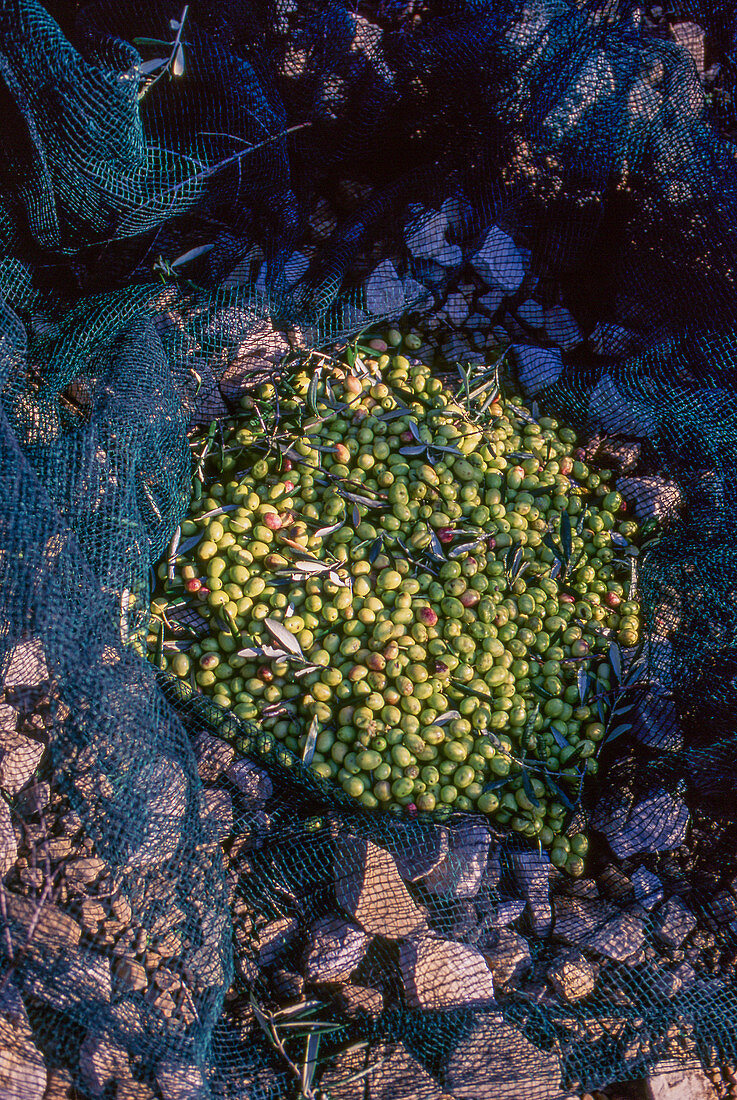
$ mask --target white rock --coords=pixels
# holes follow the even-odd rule
[[[664,108],[664,97],[648,82],[640,78],[634,82],[627,95],[627,115],[631,123],[637,127],[648,124],[655,120]]]
[[[4,674],[0,673],[0,684],[4,683],[5,688],[16,687],[35,687],[48,679],[48,670],[42,645],[39,639],[34,638],[22,641],[12,649]]]
[[[638,519],[642,522],[652,517],[663,518],[673,515],[683,502],[678,487],[675,483],[655,475],[639,477],[620,477],[617,482],[617,488],[628,502],[633,505]]]
[[[197,738],[194,746],[200,778],[205,782],[211,783],[216,781],[230,764],[234,756],[234,748],[226,742],[203,731]]]
[[[456,325],[462,325],[464,321],[468,318],[469,312],[468,303],[462,294],[457,293],[449,295],[445,303],[444,312],[451,324]]]
[[[215,788],[203,790],[202,797],[203,804],[202,821],[205,828],[222,843],[229,835],[233,825],[233,808],[231,798],[227,791]]]
[[[596,354],[604,356],[618,356],[626,353],[633,341],[633,333],[619,325],[598,322],[592,332],[590,338],[590,342],[592,349]]]
[[[402,284],[406,306],[409,308],[421,309],[425,308],[432,303],[433,297],[432,292],[422,283],[410,276],[406,276],[403,280]]]
[[[11,870],[17,858],[17,843],[11,817],[10,809],[6,802],[0,799],[0,881]]]
[[[433,1011],[495,1003],[493,976],[481,953],[469,945],[425,935],[420,939],[404,940],[400,947],[399,963],[407,1005],[411,1008]]]
[[[478,299],[478,305],[489,312],[492,315],[497,312],[506,296],[504,289],[500,287],[492,287],[489,291]]]
[[[463,261],[463,254],[462,250],[459,246],[452,244],[446,244],[443,248],[438,251],[433,258],[435,263],[439,265],[443,268],[454,268],[460,265]]]
[[[646,1089],[648,1100],[718,1100],[717,1092],[707,1077],[700,1063],[694,1060],[687,1065],[674,1069],[672,1060],[653,1065],[646,1080]]]
[[[516,312],[518,317],[527,324],[536,328],[543,328],[545,321],[545,316],[542,305],[531,299],[518,306]]]
[[[139,829],[137,847],[129,858],[129,865],[139,867],[165,863],[172,858],[181,841],[182,824],[187,809],[188,793],[188,781],[180,765],[163,757],[142,766],[134,785],[133,797],[139,802],[130,821]]]
[[[544,128],[552,134],[553,138],[558,140],[581,121],[589,109],[603,101],[615,92],[616,84],[612,67],[603,50],[597,50],[588,57],[558,101],[554,109],[545,119]]]
[[[43,1100],[47,1085],[47,1073],[43,1057],[34,1044],[29,1022],[24,1005],[19,993],[12,984],[5,987],[0,996],[0,1097],[4,1100]]]
[[[265,261],[260,267],[254,287],[255,291],[261,293],[266,293],[266,282],[268,269]]]
[[[532,397],[558,380],[563,370],[562,355],[559,348],[541,348],[525,345],[513,345],[513,352],[520,384],[528,395]]]
[[[394,264],[389,260],[385,260],[377,266],[366,281],[364,288],[366,307],[370,313],[376,316],[401,312],[405,302],[404,290]]]
[[[512,239],[497,226],[493,226],[488,233],[480,249],[471,259],[472,266],[488,284],[501,287],[509,294],[513,293],[520,287],[525,275],[525,267],[521,256]]]
[[[111,957],[76,951],[58,962],[48,976],[40,972],[27,982],[26,989],[37,999],[61,1011],[78,1010],[80,1004],[86,1001],[109,1004],[112,996]]]
[[[515,880],[521,895],[527,902],[528,913],[534,932],[539,936],[544,936],[549,933],[552,923],[552,909],[550,901],[550,862],[546,852],[520,851],[512,854],[512,864]]]
[[[235,786],[246,801],[256,805],[266,803],[273,793],[273,785],[268,773],[249,760],[239,759],[228,767],[225,774],[230,781]]]
[[[510,929],[504,929],[500,931],[495,945],[484,951],[484,956],[493,974],[494,984],[502,986],[506,985],[531,965],[531,956],[527,940],[518,933]]]
[[[698,73],[703,73],[705,68],[705,30],[699,25],[692,22],[680,22],[671,25],[671,30],[677,44],[692,57]]]
[[[309,258],[302,253],[296,251],[286,261],[284,267],[284,274],[288,286],[291,287],[297,283],[306,272],[309,266]]]
[[[697,925],[697,919],[691,911],[679,897],[674,896],[669,899],[658,911],[654,919],[653,927],[655,935],[664,943],[674,949],[680,948],[683,942]]]
[[[316,921],[310,929],[310,941],[305,963],[305,976],[309,982],[334,982],[347,980],[352,972],[360,965],[371,938],[358,926],[338,917],[329,916]]]
[[[457,1100],[522,1100],[527,1097],[536,1100],[560,1100],[565,1094],[561,1086],[562,1069],[559,1055],[539,1048],[529,1041],[521,1030],[507,1023],[498,1014],[485,1014],[479,1017],[472,1031],[454,1045],[444,1071],[445,1090]]]
[[[93,1097],[101,1097],[109,1083],[120,1080],[125,1080],[131,1077],[128,1052],[115,1043],[106,1035],[89,1032],[81,1044],[79,1056],[79,1065],[80,1075],[86,1088]]]
[[[155,1078],[164,1100],[210,1100],[211,1093],[201,1070],[195,1064],[170,1061],[159,1063],[155,1071]]]
[[[643,908],[650,910],[663,899],[664,894],[661,880],[654,874],[641,867],[636,870],[630,877],[633,885],[636,899]]]
[[[550,340],[566,351],[580,344],[583,338],[581,331],[571,313],[561,305],[557,305],[544,312],[544,325],[546,333]]]
[[[441,213],[445,215],[449,225],[456,233],[463,233],[467,220],[472,208],[468,200],[463,196],[451,196],[443,202],[441,209]]]
[[[31,778],[39,764],[44,752],[44,746],[39,742],[20,733],[6,731],[0,728],[0,786],[8,795],[15,796]]]
[[[624,394],[611,376],[607,374],[602,377],[592,391],[589,400],[588,412],[591,419],[597,422],[607,433],[641,437],[653,434],[656,424],[654,412],[649,409],[640,409],[633,403],[632,399]]]
[[[490,847],[490,835],[488,827],[482,821],[464,821],[456,828],[450,831],[449,850],[444,860],[424,879],[423,884],[430,893],[437,895],[446,895],[459,898],[472,897],[479,893]]]
[[[405,240],[409,251],[415,259],[421,259],[436,260],[438,255],[447,246],[446,233],[449,223],[447,215],[441,211],[429,211],[421,219],[417,219],[405,229]]]
[[[581,952],[573,951],[555,962],[548,972],[547,977],[555,993],[566,1001],[573,1002],[587,997],[594,991],[596,980],[596,972],[592,963]]]
[[[628,793],[610,791],[604,794],[595,808],[592,820],[593,827],[605,835],[614,854],[622,860],[638,854],[670,851],[680,846],[686,838],[690,817],[689,810],[680,791],[674,793],[669,790],[659,788],[636,800]]]

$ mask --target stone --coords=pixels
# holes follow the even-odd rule
[[[150,1088],[145,1084],[137,1080],[129,1079],[131,1080],[118,1081],[116,1087],[115,1100],[155,1100],[154,1094]]]
[[[494,1014],[479,1018],[468,1035],[455,1043],[446,1065],[443,1077],[446,1092],[452,1094],[455,1100],[520,1100],[524,1097],[533,1097],[537,1100],[559,1100],[564,1095],[561,1085],[562,1068],[558,1054],[539,1049],[527,1039],[520,1030],[504,1022],[500,1016]]]
[[[108,868],[107,862],[97,857],[89,857],[72,860],[64,865],[64,875],[68,884],[78,886],[85,886],[94,883]]]
[[[309,268],[309,258],[301,252],[296,251],[287,259],[284,265],[284,274],[288,287],[293,287],[302,278]]]
[[[79,1056],[79,1070],[81,1079],[88,1092],[94,1097],[101,1097],[109,1083],[131,1077],[131,1073],[128,1052],[103,1033],[88,1032],[80,1047]]]
[[[448,295],[444,308],[444,312],[451,324],[459,326],[463,324],[467,319],[469,315],[469,308],[468,303],[463,295],[458,293]]]
[[[635,707],[627,719],[632,723],[632,736],[642,744],[662,751],[679,752],[684,748],[684,737],[673,698],[659,691],[648,691],[644,694],[638,693],[635,703]]]
[[[299,928],[297,920],[292,917],[286,917],[269,923],[259,930],[259,944],[257,950],[258,963],[262,966],[270,966],[276,959],[294,940],[298,932]]]
[[[697,924],[697,919],[691,911],[679,897],[673,896],[655,913],[653,920],[653,930],[658,939],[669,947],[677,950],[695,928]]]
[[[550,861],[546,853],[533,851],[519,851],[512,854],[511,861],[514,878],[520,893],[526,902],[526,912],[533,930],[537,936],[542,937],[549,935],[552,924],[552,910],[550,900]]]
[[[596,971],[592,963],[580,952],[574,951],[557,960],[549,969],[547,973],[547,978],[556,995],[567,1002],[573,1002],[583,999],[593,993],[596,982]]]
[[[4,878],[13,867],[18,856],[17,841],[9,806],[4,800],[0,800],[0,881]]]
[[[44,752],[44,746],[39,742],[18,732],[9,732],[0,727],[0,787],[11,797],[15,796],[33,776],[40,762]]]
[[[731,893],[725,890],[716,894],[708,904],[708,915],[718,924],[725,924],[729,925],[737,920],[737,898]]]
[[[677,44],[690,55],[694,62],[697,72],[701,75],[705,70],[705,31],[699,24],[692,22],[677,22],[670,25],[671,32]]]
[[[404,940],[400,947],[399,964],[407,1006],[412,1008],[430,1011],[439,1011],[455,1008],[495,1004],[493,976],[481,952],[469,945],[427,935],[417,939]]]
[[[652,518],[665,519],[674,515],[681,506],[683,502],[679,489],[675,483],[653,474],[653,476],[629,477],[620,476],[617,481],[617,488],[627,502],[633,506],[637,517],[640,523]]]
[[[434,260],[447,246],[446,233],[449,223],[447,214],[442,211],[428,211],[422,218],[414,220],[405,230],[405,240],[410,254],[416,259]]]
[[[502,929],[498,934],[494,946],[484,951],[484,957],[493,974],[494,984],[502,986],[507,985],[531,966],[531,956],[527,940],[517,932],[509,929]]]
[[[35,1045],[24,1006],[17,991],[12,987],[6,987],[0,998],[0,1097],[4,1100],[43,1100],[47,1085],[47,1073],[44,1058]]]
[[[419,1100],[444,1100],[444,1092],[435,1078],[431,1076],[409,1052],[402,1042],[394,1044],[381,1044],[371,1049],[371,1063],[376,1062],[376,1067],[367,1077],[367,1092],[368,1100],[396,1100],[400,1097],[405,1098],[415,1097]]]
[[[138,868],[160,866],[172,859],[181,842],[184,817],[187,810],[189,785],[186,775],[179,764],[164,757],[160,757],[142,765],[129,793],[137,810],[130,817],[132,850],[127,861],[131,867]],[[133,831],[136,826],[138,830],[138,835]]]
[[[545,321],[545,314],[542,305],[531,299],[522,303],[517,307],[516,312],[517,317],[528,325],[534,328],[543,328]]]
[[[328,916],[316,921],[309,930],[309,942],[305,962],[305,977],[309,982],[335,982],[347,980],[363,959],[371,938],[359,927],[338,917]]]
[[[477,306],[489,312],[493,316],[499,309],[506,296],[506,292],[500,287],[494,287],[482,296],[477,299]]]
[[[410,276],[406,276],[402,282],[406,308],[410,309],[421,310],[428,307],[433,302],[433,295],[431,290],[422,283]]]
[[[78,1008],[80,1003],[109,1005],[112,997],[111,961],[108,956],[84,954],[78,952],[65,959],[59,959],[47,973],[35,974],[27,981],[26,987],[29,993],[42,1002],[62,1011]]]
[[[572,946],[576,946],[594,934],[614,916],[616,910],[610,903],[599,900],[562,895],[554,898],[554,909],[555,919],[553,934],[555,940]]]
[[[76,947],[80,943],[81,933],[80,925],[70,916],[60,908],[48,902],[44,904],[38,916],[39,906],[37,902],[19,897],[10,891],[5,892],[5,903],[9,922],[21,925],[21,932],[18,938],[24,942],[32,923],[34,927],[33,942],[41,947],[55,951]]]
[[[643,401],[637,402],[622,392],[611,375],[605,374],[599,381],[590,394],[588,410],[589,417],[610,434],[640,437],[649,437],[654,433],[656,426],[655,410],[645,406]]]
[[[384,1009],[384,997],[380,991],[351,983],[348,983],[342,987],[338,996],[338,1003],[341,1009],[349,1016],[367,1016],[372,1019],[378,1019]]]
[[[526,906],[526,902],[518,899],[511,899],[499,903],[495,911],[488,917],[486,922],[488,927],[499,928],[505,928],[519,919],[522,915]]]
[[[230,835],[233,825],[233,809],[231,797],[227,791],[214,788],[203,790],[202,798],[203,802],[202,823],[206,830],[216,837],[218,841],[223,842]]]
[[[226,398],[239,398],[252,376],[260,372],[270,373],[274,365],[279,364],[290,349],[289,343],[283,334],[274,329],[271,323],[265,321],[258,323],[254,328],[254,317],[239,311],[232,319],[233,332],[250,330],[248,335],[239,343],[220,380],[220,388]],[[265,288],[266,265],[258,277],[263,279]],[[226,333],[220,338],[226,343]]]
[[[606,322],[598,322],[595,326],[589,339],[593,351],[598,355],[610,357],[622,356],[631,348],[634,338],[634,334],[621,326]]]
[[[241,759],[236,761],[228,767],[225,774],[230,782],[236,787],[244,801],[251,806],[263,806],[273,794],[273,785],[268,773],[247,759]]]
[[[646,910],[651,910],[663,899],[664,893],[662,883],[658,876],[643,868],[639,868],[631,875],[636,901]]]
[[[134,992],[144,991],[148,985],[147,973],[143,964],[133,959],[119,958],[114,962],[114,975],[117,982]]]
[[[159,1063],[155,1070],[155,1078],[163,1100],[209,1100],[211,1093],[204,1074],[198,1066],[192,1063],[168,1060]]]
[[[609,791],[598,801],[592,816],[592,826],[605,836],[613,853],[620,859],[627,859],[638,854],[670,851],[680,846],[686,838],[690,816],[688,808],[679,791],[673,792],[662,789],[655,789],[646,796],[637,799],[628,791]]]
[[[561,305],[557,305],[544,312],[545,323],[544,325],[546,334],[550,340],[564,350],[570,350],[582,342],[583,334],[571,313]]]
[[[520,384],[529,396],[534,396],[547,387],[555,383],[561,376],[563,369],[561,351],[557,348],[541,348],[515,344],[512,349],[514,359]]]
[[[403,311],[405,301],[403,285],[394,265],[390,260],[383,260],[374,270],[364,284],[365,305],[369,313],[375,316],[394,315]]]
[[[367,1061],[365,1047],[347,1050],[341,1053],[324,1068],[319,1080],[321,1094],[331,1100],[366,1100],[366,1069],[371,1063]],[[356,1080],[352,1079],[358,1074],[363,1074]]]
[[[233,747],[221,739],[213,736],[206,732],[201,732],[196,740],[194,748],[198,771],[201,779],[206,783],[213,783],[217,781],[230,765],[235,755]]]
[[[672,1060],[655,1064],[649,1071],[645,1083],[646,1100],[718,1100],[718,1094],[705,1072],[700,1062],[692,1059],[687,1065],[675,1068]]]
[[[408,833],[406,839],[398,851],[392,854],[401,878],[406,882],[415,882],[424,878],[443,862],[449,850],[449,835],[446,827],[439,825],[433,825],[422,830],[418,829]]]
[[[345,836],[337,838],[334,861],[335,893],[337,902],[369,934],[383,936],[390,939],[399,939],[409,936],[423,928],[426,922],[425,914],[415,903],[401,878],[395,862],[390,853],[364,838]]]
[[[75,1094],[73,1090],[73,1081],[72,1076],[68,1069],[57,1066],[49,1069],[46,1090],[44,1094],[44,1100],[73,1100]]]
[[[449,850],[444,860],[435,867],[423,881],[423,886],[432,894],[461,898],[474,897],[480,889],[490,847],[490,832],[484,821],[471,820],[462,821],[459,826],[450,831],[449,840]]]
[[[294,1000],[302,998],[304,992],[305,980],[303,976],[293,971],[285,970],[278,970],[272,975],[271,982],[271,986],[277,999],[286,1000]]]
[[[581,946],[600,955],[618,962],[624,962],[638,952],[645,940],[645,929],[642,921],[627,913],[623,913],[616,916],[596,932],[588,936]]]
[[[525,266],[521,255],[511,238],[497,226],[492,226],[485,238],[479,250],[471,259],[471,264],[488,285],[501,287],[508,295],[518,290],[525,277]]]
[[[49,675],[42,644],[39,638],[30,638],[22,641],[15,646],[11,652],[6,664],[4,673],[0,671],[0,682],[6,689],[21,687],[37,687],[48,680]]]

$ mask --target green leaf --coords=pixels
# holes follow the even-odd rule
[[[136,46],[156,46],[171,47],[172,43],[171,42],[154,38],[142,37],[137,37],[132,40],[132,43]]]
[[[528,798],[536,808],[540,808],[540,803],[535,794],[527,771],[523,769],[521,774],[523,786]]]
[[[619,645],[613,641],[610,643],[608,655],[610,663],[618,681],[621,681],[622,673],[622,664],[621,651]]]
[[[456,680],[451,680],[452,684],[459,690],[464,693],[481,699],[487,702],[493,703],[493,698],[488,694],[482,692]]]
[[[304,765],[309,766],[313,759],[318,735],[320,729],[320,725],[316,715],[312,720],[308,731],[302,755],[302,761]]]
[[[561,512],[561,541],[565,562],[567,565],[570,561],[572,553],[572,533],[570,519],[567,511]]]
[[[140,65],[140,69],[143,75],[148,75],[160,69],[168,63],[168,58],[155,58],[145,62]]]
[[[624,723],[614,728],[611,733],[607,733],[604,740],[607,744],[633,729],[631,724]]]
[[[563,553],[561,549],[548,532],[543,537],[543,543],[553,554],[560,563],[564,562]]]
[[[378,536],[372,543],[368,553],[368,558],[369,564],[373,564],[381,552],[383,545],[383,536]]]
[[[313,375],[309,385],[306,400],[309,409],[315,416],[320,415],[317,406],[317,401],[319,385],[319,371],[316,371]]]
[[[589,690],[589,678],[588,673],[585,667],[581,667],[578,672],[577,679],[577,683],[580,701],[582,706],[584,706]]]
[[[575,812],[575,806],[568,796],[559,785],[555,782],[550,774],[544,774],[543,778],[553,792],[568,811]]]
[[[555,726],[551,725],[550,730],[556,742],[561,749],[566,749],[571,747],[570,744],[562,733]]]

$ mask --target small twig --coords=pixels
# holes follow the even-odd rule
[[[188,12],[189,5],[185,5],[180,19],[179,24],[175,38],[172,44],[172,48],[170,56],[166,64],[153,80],[149,81],[138,94],[139,103],[165,74],[171,70],[180,49],[180,44],[185,22]]]

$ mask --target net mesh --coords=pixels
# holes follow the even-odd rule
[[[611,1082],[680,1071],[725,1096],[736,1051],[737,833],[733,817],[737,691],[735,283],[734,10],[727,2],[644,9],[629,3],[278,0],[166,3],[5,0],[0,5],[0,78],[5,140],[0,166],[0,466],[4,499],[0,515],[0,1093],[14,1100],[73,1097],[125,1100],[288,1097],[546,1100]],[[631,727],[611,745],[576,814],[597,840],[581,882],[557,873],[540,854],[463,815],[444,824],[372,816],[335,797],[261,733],[186,692],[139,657],[135,644],[146,632],[152,572],[187,509],[192,475],[187,427],[228,414],[249,378],[265,376],[290,346],[322,345],[385,318],[434,316],[447,311],[433,337],[447,360],[507,337],[523,391],[579,428],[588,452],[615,463],[638,518],[662,517],[662,532],[639,564],[649,664]],[[458,321],[459,281],[468,307]]]

